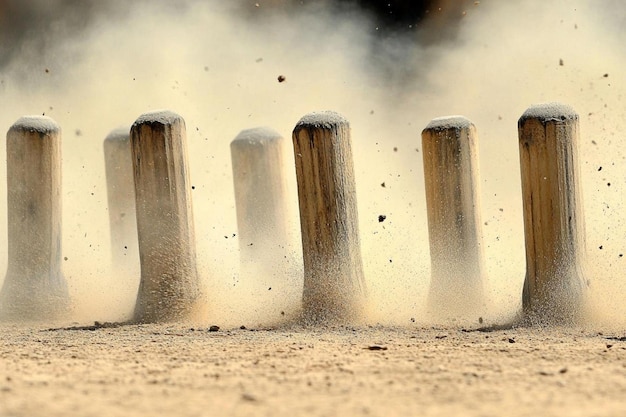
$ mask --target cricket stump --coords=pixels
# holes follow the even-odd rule
[[[526,250],[526,273],[523,290],[523,318],[531,323],[547,323],[562,324],[575,323],[582,315],[586,290],[588,286],[583,270],[584,242],[584,228],[577,151],[579,136],[579,116],[571,107],[560,103],[547,103],[530,107],[520,118],[518,124]]]
[[[478,146],[475,125],[463,116],[452,116],[433,119],[422,132],[422,141],[431,264],[431,279],[428,301],[429,310],[440,316],[457,316],[477,313],[484,307],[482,230],[480,219],[478,157]]]
[[[288,241],[286,220],[287,212],[285,168],[284,160],[287,149],[287,142],[278,132],[266,127],[242,130],[230,144],[240,250],[242,266],[259,267],[267,272],[275,272],[283,266]]]
[[[46,116],[25,116],[12,125],[7,134],[7,187],[8,213],[8,269],[0,295],[0,318],[11,320],[53,320],[66,314],[70,303],[66,281],[61,270],[61,129],[55,121]]]
[[[185,123],[182,117],[170,111],[161,111],[144,114],[136,120],[131,129],[131,145],[135,188],[136,210],[141,276],[134,317],[135,322],[159,322],[180,320],[190,316],[197,305],[200,292],[200,286],[196,266],[196,255],[190,184],[187,166],[186,138]]]
[[[138,255],[137,228],[135,208],[135,191],[129,129],[121,128],[112,131],[105,139],[103,145],[107,186],[108,205],[112,260],[115,267],[119,267],[134,262]]]
[[[366,292],[360,248],[356,195],[349,123],[345,118],[334,112],[322,112],[305,115],[297,124],[293,132],[293,139],[298,191],[304,262],[303,317],[306,322],[313,323],[317,322],[350,321],[360,314]]]

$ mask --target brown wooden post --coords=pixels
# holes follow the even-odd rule
[[[66,282],[61,269],[61,129],[51,118],[43,116],[27,116],[19,119],[7,132],[7,188],[8,210],[8,270],[0,295],[0,318],[12,320],[33,320],[54,319],[64,315],[69,307],[69,298]]]
[[[196,267],[196,255],[190,186],[187,165],[185,124],[183,118],[169,110],[144,114],[137,119],[131,129],[131,144],[135,187],[136,211],[141,271],[141,277],[135,312],[135,322],[153,322],[177,320],[187,317],[194,311],[198,301],[200,288]]]
[[[431,281],[428,302],[429,310],[439,316],[452,316],[465,315],[479,312],[484,306],[482,234],[481,230],[479,197],[478,148],[475,125],[463,116],[452,116],[433,119],[422,132],[422,140],[431,263]]]
[[[237,216],[238,233],[242,264],[246,266],[260,267],[270,273],[285,264],[284,259],[287,249],[287,212],[285,168],[284,162],[287,142],[278,132],[266,127],[243,130],[230,144]]]
[[[108,206],[111,240],[111,250],[113,265],[119,267],[134,263],[138,256],[137,229],[135,206],[135,196],[132,160],[129,129],[121,128],[112,131],[105,139],[103,146],[104,152],[107,187]]]
[[[335,111],[307,114],[297,124],[293,132],[294,151],[298,188],[304,267],[303,312],[305,321],[312,322],[349,320],[358,316],[366,292],[360,248],[356,197],[349,122]]]
[[[583,270],[582,258],[584,254],[584,221],[582,213],[581,192],[578,167],[577,146],[579,133],[577,113],[569,106],[557,103],[548,103],[530,107],[520,118],[518,124],[524,215],[527,266],[523,292],[523,309],[526,319],[531,322],[552,323],[571,323],[579,319],[583,309],[587,283]]]

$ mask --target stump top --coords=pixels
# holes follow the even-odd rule
[[[457,115],[449,116],[435,118],[431,120],[424,130],[440,130],[457,129],[461,129],[468,128],[473,125],[470,120],[463,116]]]
[[[519,124],[529,119],[536,119],[543,123],[551,121],[557,121],[574,120],[578,119],[578,115],[572,106],[556,102],[548,102],[550,103],[545,103],[533,105],[526,110],[519,120]]]
[[[47,116],[31,115],[33,116],[24,116],[20,118],[11,126],[10,130],[17,130],[34,132],[45,133],[56,132],[60,131],[60,126],[51,118]]]
[[[134,123],[132,127],[144,124],[155,124],[170,125],[178,121],[183,121],[182,117],[176,113],[168,110],[158,110],[142,114]]]
[[[129,140],[130,132],[129,134],[129,129],[124,127],[120,127],[113,130],[109,133],[105,139],[108,142],[125,141]]]
[[[338,113],[333,111],[323,111],[321,112],[315,112],[307,114],[300,119],[296,125],[296,129],[301,128],[321,128],[330,129],[336,126],[343,125],[349,125],[348,120]]]
[[[261,141],[269,141],[283,138],[278,132],[271,128],[267,127],[258,127],[254,128],[246,129],[240,132],[231,143],[231,145],[244,144],[250,144],[255,143]]]

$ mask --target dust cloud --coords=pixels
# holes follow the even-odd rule
[[[429,320],[425,310],[430,271],[420,132],[435,117],[461,113],[476,125],[479,139],[480,181],[488,305],[482,317],[487,324],[508,319],[520,308],[525,259],[516,119],[532,104],[557,100],[572,105],[580,114],[581,136],[580,150],[588,249],[588,273],[593,289],[594,323],[624,324],[626,225],[623,220],[626,167],[621,143],[626,121],[623,34],[626,8],[620,1],[498,1],[462,2],[464,10],[455,10],[450,28],[439,17],[451,9],[447,1],[432,9],[417,29],[401,34],[381,34],[375,20],[357,9],[333,7],[330,2],[295,2],[283,8],[279,2],[184,1],[173,4],[164,1],[91,3],[34,1],[31,6],[48,8],[36,18],[15,19],[14,32],[1,32],[12,43],[0,53],[0,130],[5,132],[21,115],[47,114],[63,127],[63,267],[76,307],[75,320],[119,320],[131,316],[139,280],[138,261],[112,267],[102,142],[117,126],[129,126],[140,114],[157,109],[171,109],[186,120],[199,270],[207,290],[208,313],[200,321],[228,326],[277,324],[297,308],[302,286],[294,163],[290,159],[287,173],[292,189],[287,219],[292,236],[286,276],[239,273],[239,254],[229,144],[241,130],[268,125],[288,138],[299,117],[316,110],[336,110],[351,122],[362,250],[366,279],[369,289],[367,323],[408,324]],[[6,247],[6,202],[0,205],[0,247]],[[6,196],[6,172],[0,169],[0,196]],[[0,271],[6,269],[6,251],[0,251]],[[478,317],[465,317],[460,322],[478,323]],[[10,23],[9,7],[0,18]],[[5,160],[5,149],[1,146],[0,159]]]

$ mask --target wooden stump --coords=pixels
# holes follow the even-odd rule
[[[583,271],[582,258],[584,254],[584,223],[583,219],[577,155],[577,145],[579,133],[577,113],[569,106],[557,103],[549,103],[530,107],[522,116],[518,123],[526,248],[526,260],[527,266],[523,292],[523,311],[527,320],[545,323],[571,323],[579,319],[582,312],[587,284]]]
[[[196,255],[190,187],[187,166],[185,122],[179,115],[168,111],[146,113],[136,120],[131,129],[131,144],[135,186],[136,212],[141,271],[141,277],[135,312],[135,322],[156,322],[182,319],[189,316],[196,307],[200,291],[200,287],[196,267]]]
[[[430,310],[441,316],[452,316],[465,315],[479,312],[484,303],[483,282],[483,259],[478,186],[479,182],[478,165],[478,148],[475,126],[467,119],[461,116],[453,116],[433,119],[422,132],[422,141],[431,261],[431,281],[428,302]]]
[[[12,320],[32,320],[55,319],[65,314],[69,306],[69,298],[66,282],[61,270],[61,129],[51,118],[43,116],[27,116],[19,119],[7,132],[7,188],[8,210],[8,270],[0,296],[0,318]]]
[[[349,123],[339,114],[332,112],[306,114],[298,123],[293,132],[293,140],[298,189],[304,264],[303,317],[308,322],[345,321],[358,316],[365,293],[365,286],[359,240],[358,220]]]
[[[268,272],[274,271],[282,265],[286,254],[287,234],[286,218],[287,213],[285,167],[284,162],[287,142],[279,133],[269,128],[253,128],[241,132],[230,144],[232,161],[239,241],[242,264],[256,266]]]
[[[111,248],[112,260],[115,267],[119,267],[134,262],[138,254],[137,249],[137,228],[135,208],[135,191],[129,129],[120,128],[113,131],[106,137],[103,145],[104,151],[107,186],[108,207],[111,239]]]

